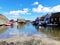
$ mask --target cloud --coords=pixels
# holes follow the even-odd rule
[[[10,11],[9,14],[16,15],[24,14],[28,14],[29,10],[28,8],[25,8],[22,10]]]
[[[32,8],[33,13],[34,12],[39,12],[37,13],[42,12],[43,6],[42,5],[38,5],[38,7],[36,8]]]
[[[9,15],[22,15],[20,14],[26,15],[30,15],[32,14],[28,11],[31,9],[25,8],[22,10],[17,10],[6,12],[4,12],[4,14]]]
[[[60,12],[60,5],[57,5],[53,7],[44,7],[43,5],[39,4],[37,8],[32,8],[32,10],[33,12],[42,13],[54,12]]]
[[[58,6],[54,6],[51,10],[55,12],[60,12],[60,5],[56,5]]]
[[[38,2],[34,2],[33,5],[38,5],[40,3]]]
[[[29,13],[30,9],[26,8],[22,9],[24,10],[17,10],[6,12],[2,13],[5,15],[12,18],[9,19],[15,19],[15,21],[18,17],[19,19],[19,16],[23,14],[24,15],[31,15],[30,11]]]

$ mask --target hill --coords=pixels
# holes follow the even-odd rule
[[[4,15],[0,14],[0,26],[1,24],[5,24],[9,21],[8,20]]]

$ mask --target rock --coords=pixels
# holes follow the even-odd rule
[[[1,41],[3,42],[0,42],[0,45],[7,45],[9,44],[5,41]]]
[[[0,26],[1,24],[5,24],[9,21],[8,20],[4,15],[0,14]]]
[[[14,42],[10,42],[9,45],[15,45]]]

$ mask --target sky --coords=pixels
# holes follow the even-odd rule
[[[47,13],[60,12],[60,0],[0,0],[0,14],[2,14],[8,18],[8,19],[12,19],[16,20],[18,18],[22,18],[26,20],[34,20],[38,17],[40,17],[47,14]]]

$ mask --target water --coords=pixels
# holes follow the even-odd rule
[[[44,38],[48,38],[47,37],[52,39],[59,40],[60,40],[60,27],[49,27],[51,26],[47,27],[38,26],[40,27],[36,26],[33,26],[30,22],[29,24],[19,24],[16,26],[11,27],[9,26],[0,26],[0,40],[2,38],[6,38],[19,37],[25,37],[23,36],[27,37],[26,36],[38,35]]]
[[[59,40],[60,42],[60,27],[56,26],[47,26],[45,27],[39,26],[39,28],[36,27],[36,30],[37,28],[38,32],[42,32],[44,34],[48,36],[48,38],[54,39],[55,40]]]
[[[18,26],[12,26],[14,27],[6,26],[1,26],[0,29],[0,38],[6,38],[17,37],[26,36],[30,36],[37,33],[37,31],[34,26],[31,25],[33,24],[18,24]]]

